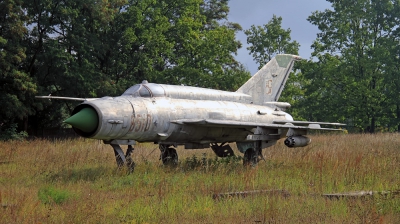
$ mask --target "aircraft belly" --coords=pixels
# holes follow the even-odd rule
[[[222,142],[229,142],[242,141],[246,140],[246,136],[248,135],[248,132],[244,130],[238,129],[219,128],[201,127],[191,126],[187,126],[187,127],[180,129],[176,132],[172,133],[170,137],[166,140],[170,141],[182,143],[187,142],[201,142],[205,143]]]

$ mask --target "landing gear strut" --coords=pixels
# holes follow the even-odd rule
[[[126,165],[130,173],[134,171],[135,164],[132,159],[131,155],[134,149],[132,146],[133,145],[128,145],[128,147],[125,156],[123,152],[123,151],[119,145],[117,144],[111,144],[112,148],[113,147],[116,160],[118,168],[121,168],[125,166]]]
[[[160,158],[165,166],[167,166],[176,167],[178,164],[178,155],[175,149],[170,146],[172,145],[168,145],[160,144],[159,146],[161,153]]]
[[[246,150],[244,154],[243,163],[244,166],[251,166],[253,167],[257,165],[260,159],[261,151],[257,150],[253,148],[250,148]]]

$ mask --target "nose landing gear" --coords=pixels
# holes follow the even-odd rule
[[[130,173],[134,171],[135,164],[131,156],[132,153],[134,149],[132,146],[133,145],[128,145],[128,147],[125,156],[122,149],[119,144],[111,144],[112,148],[113,147],[116,160],[118,168],[121,168],[125,166],[126,165]]]

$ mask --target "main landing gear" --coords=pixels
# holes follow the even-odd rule
[[[257,141],[246,146],[250,147],[246,149],[244,152],[243,165],[246,166],[252,166],[252,167],[256,166],[261,159],[264,159],[262,155],[261,141]],[[214,142],[211,146],[211,147],[214,152],[218,157],[222,157],[235,156],[235,155],[232,149],[229,145],[223,145],[226,143],[223,143],[219,145],[215,143]]]
[[[248,148],[244,153],[243,164],[245,166],[251,166],[253,167],[257,165],[260,160],[265,160],[262,154],[262,149],[261,145],[262,145],[261,141],[257,141],[253,143],[253,147]]]
[[[161,152],[160,159],[165,166],[176,167],[178,164],[178,155],[176,151],[176,149],[172,148],[172,145],[159,144],[159,148]]]
[[[119,141],[105,142],[106,144],[110,144],[113,148],[118,168],[122,169],[125,165],[127,167],[129,172],[134,172],[135,164],[131,156],[134,149],[132,146],[135,142],[134,141],[120,142],[124,145],[128,145],[125,155],[119,143]],[[244,145],[248,147],[238,147],[240,152],[244,151],[243,166],[256,166],[261,159],[264,159],[262,155],[261,141],[257,141],[249,144],[247,143]],[[161,152],[160,159],[165,166],[174,167],[178,166],[178,155],[175,148],[173,148],[171,144],[160,144],[159,148]],[[223,143],[219,145],[217,144],[212,144],[211,147],[212,149],[218,157],[222,157],[235,156],[235,155],[231,147]]]
[[[246,166],[252,166],[252,167],[256,166],[261,159],[263,159],[261,150],[260,149],[250,148],[245,151],[243,159],[243,165]]]
[[[211,146],[211,148],[218,157],[224,157],[235,156],[235,155],[230,145],[223,145],[226,143],[222,143],[219,145],[216,143],[212,143]]]

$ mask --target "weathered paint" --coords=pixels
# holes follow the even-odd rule
[[[291,71],[295,61],[300,60],[300,57],[289,55],[278,55],[261,68],[259,71],[242,86],[236,92],[246,94],[251,96],[253,104],[257,104],[261,105],[265,102],[274,101],[278,101],[280,95]]]

